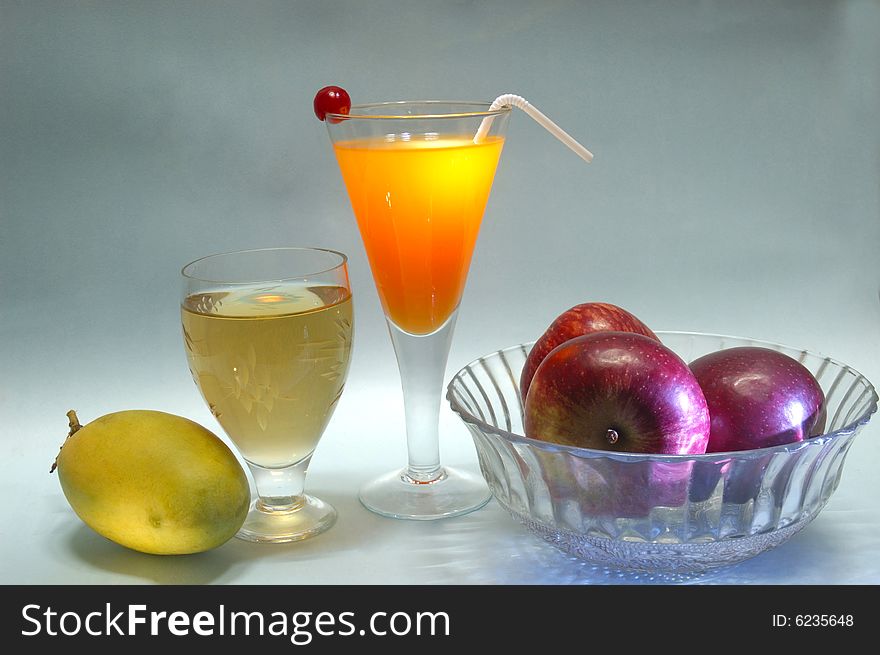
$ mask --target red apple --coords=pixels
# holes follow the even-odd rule
[[[711,418],[711,430],[707,452],[724,452],[769,447],[802,440],[823,432],[825,421],[825,400],[822,388],[808,369],[792,357],[765,347],[743,346],[712,352],[693,361],[690,366],[704,393]]]
[[[611,495],[608,501],[608,509],[614,517],[638,518],[647,516],[655,507],[679,507],[687,501],[694,460],[684,459],[673,461],[659,461],[650,459],[636,462],[613,462],[613,467],[609,468]]]
[[[534,449],[540,462],[542,475],[555,503],[577,508],[579,515],[605,519],[645,517],[656,507],[679,507],[687,500],[693,460],[687,459],[672,461],[657,461],[653,459],[642,459],[638,461],[624,461],[603,457],[560,457],[558,453]]]
[[[607,460],[603,458],[589,457],[585,458],[562,456],[556,451],[536,448],[531,451],[537,461],[541,477],[556,505],[564,505],[578,508],[578,513],[583,516],[598,516],[608,513],[610,506],[609,499],[614,497],[610,481],[606,478]]]
[[[710,426],[709,414],[703,392],[687,364],[675,353],[657,340],[636,333],[607,331],[582,336],[566,341],[551,351],[539,365],[531,382],[524,410],[524,429],[528,437],[571,446],[616,451],[659,454],[699,454],[705,452]]]
[[[640,320],[629,312],[613,304],[596,302],[578,304],[559,315],[536,342],[529,353],[521,373],[520,382],[521,399],[525,402],[531,381],[542,360],[557,346],[576,337],[602,331],[614,331],[638,333],[659,341],[656,335]]]

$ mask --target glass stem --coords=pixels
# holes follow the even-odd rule
[[[248,462],[248,466],[254,479],[259,497],[256,504],[258,510],[265,512],[289,512],[299,509],[305,502],[303,494],[306,473],[312,455],[289,467],[277,469],[267,468]]]
[[[439,451],[439,414],[445,370],[457,315],[457,309],[438,330],[426,335],[418,335],[405,332],[388,320],[389,331],[397,359],[403,392],[408,454],[408,466],[405,474],[418,483],[433,482],[443,476]]]

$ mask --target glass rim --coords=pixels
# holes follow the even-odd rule
[[[402,100],[398,101],[392,101],[356,104],[351,106],[349,113],[341,113],[327,112],[325,118],[329,117],[339,121],[354,119],[365,120],[403,120],[436,119],[472,118],[481,117],[493,117],[508,114],[513,110],[510,106],[504,106],[494,110],[490,110],[491,102],[485,101],[426,100]],[[479,110],[435,113],[403,114],[365,114],[356,112],[368,109],[399,106],[405,105],[447,105],[470,106],[484,108]]]
[[[264,282],[280,282],[297,280],[330,272],[346,266],[348,261],[348,256],[343,252],[327,248],[306,246],[279,246],[273,247],[243,249],[220,252],[203,256],[189,262],[181,268],[180,273],[184,279],[200,282],[233,285],[246,285]],[[222,276],[204,277],[186,271],[195,265],[210,259],[235,255],[282,251],[319,252],[335,256],[340,259],[335,265],[298,275],[287,276],[249,280],[245,281],[239,280],[217,279]]]

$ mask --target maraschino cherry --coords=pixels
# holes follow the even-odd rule
[[[319,120],[324,120],[327,113],[343,114],[348,114],[351,106],[351,100],[349,95],[345,90],[338,86],[325,86],[316,93],[313,104],[315,113]]]

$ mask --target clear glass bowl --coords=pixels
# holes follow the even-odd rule
[[[877,409],[878,396],[872,384],[854,369],[823,356],[777,344],[728,336],[682,332],[657,332],[662,341],[688,362],[712,351],[747,345],[768,347],[793,357],[810,369],[827,395],[827,433],[802,442],[749,451],[681,456],[617,453],[552,444],[524,437],[519,376],[532,343],[515,346],[482,357],[461,369],[448,384],[447,399],[473,436],[482,472],[497,502],[533,532],[563,550],[600,566],[643,571],[697,572],[742,561],[785,542],[815,518],[838,486],[848,448]]]

